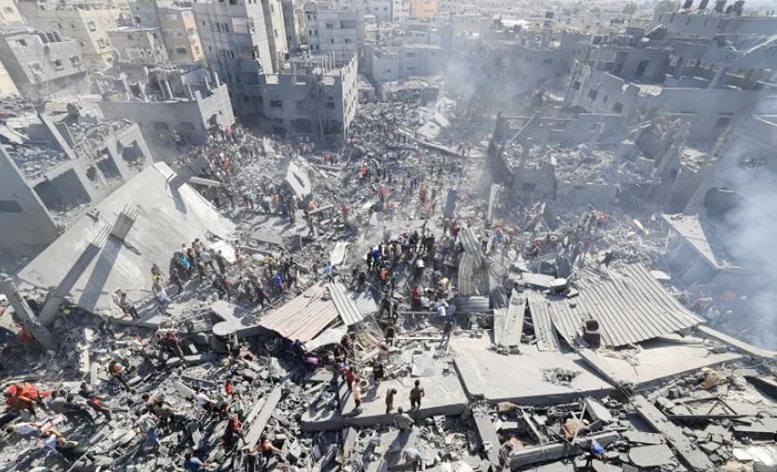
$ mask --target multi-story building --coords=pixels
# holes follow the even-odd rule
[[[101,201],[129,179],[151,163],[151,156],[138,126],[125,120],[113,121],[98,120],[82,116],[78,113],[61,113],[37,112],[31,108],[15,107],[15,116],[3,119],[3,133],[8,144],[0,145],[0,251],[10,258],[34,256],[57,238],[61,228],[65,228],[73,215]]]
[[[39,31],[32,28],[23,26],[16,29],[0,31],[0,59],[19,92],[27,98],[37,99],[89,92],[90,85],[79,45],[75,40],[62,39],[58,31]]]
[[[171,0],[137,0],[129,3],[133,25],[161,29],[161,36],[167,50],[167,54],[171,61],[178,64],[184,64],[204,61],[205,57],[192,8],[178,4]]]
[[[437,13],[438,5],[438,0],[411,0],[411,16],[417,18],[431,19],[435,17]]]
[[[444,68],[446,56],[442,47],[422,44],[406,44],[393,47],[367,47],[365,73],[377,84],[408,78],[414,76],[426,76],[442,74]]]
[[[288,52],[283,20],[282,8],[280,0],[246,0],[241,2],[233,1],[204,0],[193,5],[195,18],[200,32],[200,36],[209,67],[228,85],[233,105],[237,113],[244,121],[255,122],[259,120],[264,111],[259,78],[260,74],[273,74],[280,69]]]
[[[323,2],[309,1],[304,4],[305,25],[306,24],[308,44],[311,55],[328,55],[333,54],[337,63],[342,64],[347,63],[359,51],[359,40],[361,36],[360,13],[350,4],[322,1]]]
[[[19,0],[18,5],[20,10],[30,25],[43,30],[55,30],[65,37],[76,40],[82,51],[85,66],[91,70],[102,70],[114,66],[114,55],[109,38],[108,31],[116,29],[122,12],[112,0],[80,0],[64,2],[56,2],[52,0]]]
[[[119,64],[129,64],[151,66],[169,62],[169,57],[166,49],[161,37],[161,31],[157,28],[130,26],[123,26],[109,32],[109,37],[117,58]]]
[[[293,61],[281,74],[261,75],[261,91],[264,105],[262,121],[268,130],[281,135],[308,135],[318,139],[328,136],[342,138],[346,137],[355,116],[358,97],[358,61],[355,55],[344,66],[337,67],[315,58],[303,61]]]
[[[19,11],[17,6],[14,0],[0,0],[0,27],[10,27],[22,25],[26,23],[24,18]]]
[[[235,121],[227,86],[211,79],[207,70],[200,66],[181,66],[174,68],[158,68],[150,71],[147,83],[129,84],[124,78],[97,80],[106,100],[99,104],[104,116],[110,119],[128,119],[138,124],[147,142],[157,146],[172,147],[177,144],[186,145],[201,145],[207,142],[209,132],[216,130],[224,130],[233,125]]]
[[[363,14],[374,16],[378,23],[389,23],[393,22],[393,12],[395,0],[364,0],[363,7]]]
[[[281,0],[282,6],[284,26],[286,37],[287,46],[290,52],[297,52],[301,49],[300,32],[304,30],[303,11],[300,3],[293,0]]]

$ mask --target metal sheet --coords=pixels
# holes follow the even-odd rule
[[[486,259],[479,255],[470,254],[465,252],[461,254],[459,262],[458,277],[458,291],[459,295],[463,296],[482,295],[488,293],[488,285],[487,281],[488,273],[485,264]]]
[[[556,351],[560,350],[560,344],[554,327],[552,322],[547,300],[541,293],[531,291],[526,292],[535,335],[538,341],[537,346],[540,351]]]
[[[489,301],[488,297],[476,296],[463,297],[459,296],[455,300],[456,307],[458,312],[466,314],[473,313],[485,313],[489,311]]]
[[[259,321],[258,325],[266,329],[273,331],[290,340],[298,339],[302,341],[308,341],[312,339],[338,318],[338,312],[333,301],[329,299],[321,299],[327,287],[323,282],[314,285],[301,294],[279,308],[262,317]]]
[[[462,228],[458,235],[459,242],[461,243],[463,248],[466,253],[483,257],[485,257],[482,247],[472,229],[468,228]]]
[[[362,322],[364,318],[355,301],[350,295],[346,293],[346,288],[341,284],[337,282],[328,284],[330,295],[338,313],[341,319],[346,326],[351,326],[356,324]]]
[[[512,297],[508,306],[504,311],[504,316],[499,324],[500,331],[497,335],[497,321],[495,315],[495,324],[494,328],[495,332],[495,344],[506,347],[519,346],[521,341],[524,321],[525,307],[525,299],[515,296]]]
[[[536,296],[529,299],[531,304],[546,306],[555,327],[570,344],[578,337],[582,335],[584,321],[589,319],[598,320],[602,345],[609,347],[619,347],[655,338],[698,325],[702,320],[683,306],[654,279],[647,268],[641,265],[624,266],[619,273],[610,272],[613,277],[597,284],[589,283],[576,298],[569,300],[561,297],[551,300]]]

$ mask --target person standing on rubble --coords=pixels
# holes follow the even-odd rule
[[[393,388],[387,389],[385,402],[386,406],[386,414],[390,414],[391,412],[394,408],[394,400],[397,393],[397,389]]]
[[[132,392],[133,390],[127,383],[124,377],[124,373],[125,369],[120,363],[114,360],[111,360],[108,366],[108,371],[111,377],[119,381],[120,383],[127,391]]]
[[[443,328],[442,337],[440,343],[440,348],[447,351],[451,336],[454,330],[454,323],[450,316],[446,318],[445,324]]]
[[[354,405],[353,414],[358,414],[362,412],[361,406],[362,400],[362,389],[360,384],[360,380],[357,376],[353,383],[352,393],[354,401]]]
[[[411,389],[409,397],[411,406],[411,411],[416,411],[420,410],[421,403],[422,399],[425,395],[425,390],[420,385],[421,382],[418,378],[414,383],[414,387]]]
[[[191,450],[187,450],[184,456],[183,468],[188,472],[200,472],[207,467],[207,462],[202,462],[199,458],[195,456]]]
[[[215,257],[217,265],[218,265],[220,273],[223,277],[226,271],[226,262],[227,262],[225,258],[222,254],[222,250],[218,250],[218,251]]]
[[[333,283],[334,281],[334,274],[335,268],[331,261],[328,261],[327,264],[324,269],[325,276],[328,283]]]
[[[157,425],[157,421],[151,412],[137,411],[138,420],[137,421],[138,429],[140,433],[145,434],[146,438],[151,442],[155,450],[157,450],[161,443],[156,430]]]
[[[384,367],[382,363],[378,358],[373,363],[372,369],[374,385],[376,394],[376,398],[377,396],[379,387],[381,382],[385,376],[385,371]]]
[[[120,287],[114,291],[114,303],[121,309],[124,314],[128,316],[134,320],[139,318],[137,310],[133,303],[129,300],[126,293]]]

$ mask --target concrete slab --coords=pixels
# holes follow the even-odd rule
[[[216,209],[196,191],[187,185],[176,186],[176,175],[166,164],[158,163],[147,168],[122,186],[95,207],[99,212],[98,222],[86,215],[74,221],[68,230],[24,268],[18,275],[21,280],[36,287],[47,288],[58,285],[90,242],[106,227],[111,227],[130,201],[138,211],[138,215],[124,242],[111,236],[99,254],[92,260],[70,290],[70,294],[77,305],[89,312],[102,312],[109,316],[120,316],[120,311],[112,302],[112,291],[121,287],[135,303],[150,297],[150,269],[155,262],[167,273],[167,265],[175,251],[179,251],[182,243],[190,243],[196,238],[206,241],[206,233],[210,231],[223,237],[229,237],[234,230],[234,225],[220,215]]]
[[[408,412],[410,408],[409,395],[416,378],[405,377],[404,378],[382,381],[378,393],[372,385],[363,395],[362,414],[353,415],[354,404],[351,393],[343,386],[340,393],[343,404],[343,414],[326,409],[316,409],[314,404],[301,418],[301,428],[306,431],[338,430],[347,426],[362,426],[382,424],[393,424],[393,414],[385,415],[385,392],[391,388],[397,388],[394,407],[402,407]],[[463,412],[468,402],[463,386],[455,374],[444,374],[445,363],[437,362],[434,376],[420,379],[425,392],[420,410],[414,414],[415,419],[438,415],[458,415]]]
[[[640,344],[641,350],[637,352],[627,350],[630,361],[625,360],[625,356],[611,351],[586,351],[585,354],[588,359],[594,362],[599,370],[608,377],[620,383],[630,383],[640,387],[652,385],[669,378],[688,372],[696,371],[706,366],[712,366],[737,360],[742,359],[742,355],[735,352],[711,353],[701,339],[676,335],[670,335],[649,341]]]
[[[582,363],[580,357],[573,353],[555,352],[541,352],[534,346],[525,346],[521,351],[521,356],[505,356],[487,349],[490,342],[488,338],[452,338],[450,348],[455,354],[455,363],[467,392],[471,396],[482,396],[491,402],[508,401],[524,405],[544,405],[572,401],[582,396],[601,397],[613,392],[613,387],[603,380],[589,371]],[[543,380],[543,370],[554,368],[568,369],[579,372],[569,386],[552,384]]]
[[[671,449],[665,445],[654,445],[650,446],[634,447],[629,450],[629,460],[635,465],[641,468],[643,467],[647,468],[658,467],[670,464],[674,461],[674,455]]]

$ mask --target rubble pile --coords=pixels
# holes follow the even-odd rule
[[[490,153],[497,145],[451,101],[412,94],[362,106],[345,142],[330,147],[309,140],[259,136],[239,127],[213,132],[210,141],[181,155],[164,185],[173,201],[186,183],[208,201],[203,206],[234,223],[231,234],[193,235],[163,261],[137,263],[139,241],[165,239],[163,232],[134,230],[118,251],[131,252],[122,270],[145,276],[139,287],[104,287],[116,305],[93,313],[79,294],[9,289],[12,315],[20,327],[17,341],[6,345],[5,376],[7,444],[0,455],[5,470],[202,470],[401,470],[438,468],[445,471],[530,470],[550,461],[572,470],[738,470],[757,470],[773,458],[776,383],[771,372],[772,355],[729,339],[705,326],[663,286],[667,233],[650,204],[635,210],[619,201],[572,200],[571,187],[602,185],[615,187],[650,178],[603,146],[565,148],[553,143],[532,147],[522,169],[554,163],[559,195],[544,194],[492,178]],[[106,138],[121,124],[81,125],[74,127],[76,142]],[[32,330],[56,332],[57,350],[34,352]],[[646,304],[634,303],[638,290],[622,290],[628,280],[651,297]],[[507,144],[508,158],[521,161],[524,149]],[[636,266],[651,283],[632,279]],[[74,266],[70,279],[88,268]],[[50,302],[64,296],[59,308]]]

